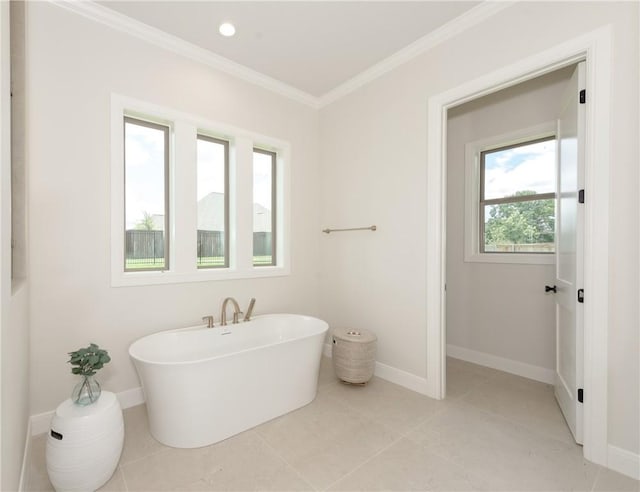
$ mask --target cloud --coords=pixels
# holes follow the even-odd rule
[[[224,145],[206,140],[198,140],[197,145],[197,200],[201,199],[205,196],[212,192],[224,193]]]
[[[126,201],[126,228],[134,227],[142,219],[144,212],[155,214],[164,214],[164,202],[165,198],[164,187],[164,133],[159,130],[134,124],[126,123],[125,157],[126,167],[125,171]]]
[[[490,199],[514,195],[518,191],[530,190],[540,193],[555,192],[555,176],[556,162],[555,141],[548,141],[526,146],[522,146],[487,154],[485,162],[485,199]]]
[[[126,134],[125,154],[127,167],[145,167],[151,165],[164,164],[164,133],[159,130],[129,123],[125,124]]]

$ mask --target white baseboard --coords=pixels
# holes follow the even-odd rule
[[[375,375],[390,382],[394,383],[416,392],[427,395],[428,391],[428,387],[426,379],[396,368],[376,361],[375,370]]]
[[[423,394],[427,395],[427,383],[426,379],[388,365],[376,361],[374,372],[375,376],[411,390]],[[330,358],[332,357],[332,345],[325,342],[322,354]]]
[[[454,358],[481,365],[513,374],[534,380],[553,385],[555,374],[553,370],[501,357],[486,353],[473,350],[458,346],[447,344],[447,355]]]
[[[118,399],[121,407],[124,409],[140,405],[145,402],[145,397],[143,391],[141,387],[137,387],[117,393],[115,394]]]
[[[51,420],[55,412],[56,411],[50,411],[39,414],[33,415],[30,418],[31,436],[36,436],[48,432],[50,428]]]
[[[637,480],[640,480],[640,455],[612,445],[608,445],[608,468]]]
[[[29,471],[31,467],[31,438],[32,434],[31,427],[31,420],[29,419],[27,423],[27,427],[25,439],[25,445],[20,476],[18,488],[18,492],[28,491],[32,489],[29,482]]]
[[[56,410],[54,410],[30,416],[30,420],[29,425],[31,429],[31,436],[34,436],[48,432],[50,428],[51,420]],[[124,409],[142,404],[145,401],[144,394],[141,387],[137,387],[117,393],[116,394],[121,407]]]

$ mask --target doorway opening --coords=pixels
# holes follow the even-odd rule
[[[566,316],[577,311],[571,304],[576,275],[582,280],[582,255],[575,252],[582,246],[567,230],[576,231],[576,222],[566,222],[578,212],[577,200],[567,203],[567,195],[577,196],[577,190],[567,190],[568,146],[576,141],[565,120],[559,121],[569,105],[578,106],[576,82],[573,76],[579,65],[573,64],[449,109],[447,115],[446,266],[447,296],[446,300],[447,346],[447,397],[469,400],[539,431],[582,442],[581,405],[577,401],[577,389],[582,383],[582,358],[575,357],[582,352],[581,318]],[[480,370],[468,362],[526,378],[529,382],[517,378],[495,377],[497,372]],[[558,266],[564,279],[569,261],[573,262],[571,273],[573,280],[566,285],[557,280]],[[558,308],[556,299],[563,299],[572,309]],[[564,155],[564,166],[557,166],[559,153]],[[562,414],[554,400],[554,392],[561,405]],[[557,183],[564,186],[563,194],[557,192]],[[504,406],[494,404],[502,398]],[[565,326],[558,330],[558,320]]]
[[[588,102],[585,114],[586,147],[585,152],[585,188],[587,195],[584,211],[585,236],[584,253],[585,276],[584,281],[585,302],[584,307],[584,441],[583,453],[587,460],[607,466],[607,380],[608,303],[608,266],[609,248],[607,237],[609,222],[609,166],[611,155],[609,124],[610,116],[611,57],[612,33],[605,27],[567,41],[430,97],[428,101],[427,167],[427,247],[426,256],[427,278],[426,315],[427,395],[440,399],[445,396],[446,380],[446,293],[445,289],[446,267],[446,132],[447,112],[453,107],[584,60],[586,64],[586,77],[585,84]]]

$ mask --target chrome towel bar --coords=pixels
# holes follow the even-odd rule
[[[332,232],[336,232],[353,231],[365,230],[376,231],[377,229],[376,225],[371,225],[373,226],[365,227],[352,228],[332,229],[323,229],[322,232],[328,234]]]

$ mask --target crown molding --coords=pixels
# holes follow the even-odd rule
[[[392,55],[355,76],[319,98],[320,107],[326,106],[380,77],[390,71],[420,55],[432,48],[476,25],[514,4],[518,0],[506,1],[497,1],[485,0],[479,5],[456,17],[430,33],[410,44]]]
[[[109,27],[136,37],[144,41],[216,69],[315,109],[319,109],[332,103],[447,40],[480,23],[518,1],[510,0],[501,1],[485,0],[479,5],[464,13],[385,59],[369,68],[320,97],[317,97],[191,43],[96,3],[92,0],[48,0],[50,3]]]
[[[144,41],[216,69],[313,108],[318,109],[320,105],[320,99],[282,82],[184,40],[176,36],[172,35],[89,0],[47,0],[52,4],[112,28],[136,37]]]

